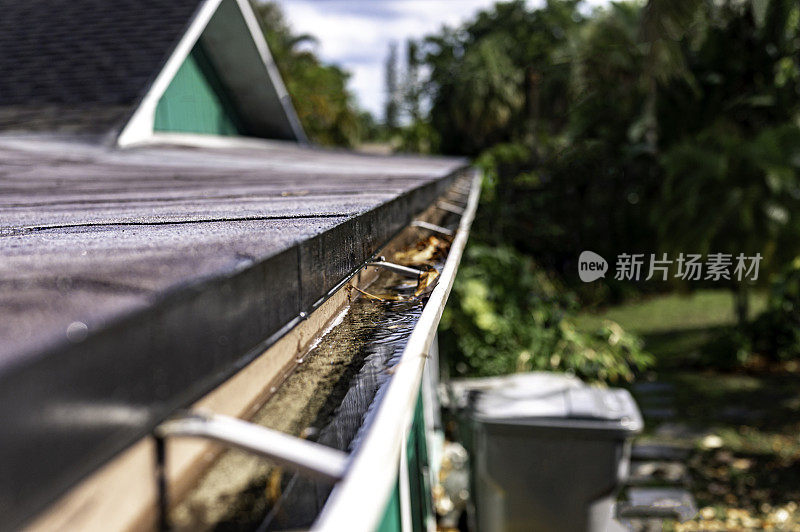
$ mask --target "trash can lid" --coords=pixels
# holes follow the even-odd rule
[[[640,412],[633,398],[627,390],[589,386],[585,384],[577,387],[571,386],[559,389],[531,390],[526,394],[509,394],[502,389],[483,391],[476,397],[473,408],[475,419],[482,423],[486,423],[565,430],[583,430],[590,431],[592,436],[600,436],[602,432],[611,435],[625,436],[641,431],[643,424]]]
[[[468,405],[470,396],[488,393],[497,394],[509,399],[551,394],[569,388],[578,388],[586,385],[574,375],[564,373],[544,372],[528,372],[495,377],[474,378],[451,381],[445,385],[442,393],[444,406],[453,406],[464,407]]]

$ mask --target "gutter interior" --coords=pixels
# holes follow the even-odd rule
[[[280,385],[276,386],[251,421],[261,425],[349,452],[357,448],[361,432],[368,429],[370,416],[391,376],[393,370],[422,311],[424,298],[401,301],[381,301],[368,298],[351,289],[349,303],[319,341],[297,359],[297,364]],[[196,486],[171,509],[168,522],[177,530],[279,530],[310,526],[324,505],[332,487],[271,465],[267,461],[240,451],[228,450],[221,453],[216,461],[200,476]],[[382,271],[367,289],[371,294],[398,294],[413,295],[415,283],[389,272]],[[427,231],[408,227],[393,242],[414,242],[431,234]],[[459,215],[436,209],[438,216],[432,221],[452,229],[458,226]],[[462,204],[465,198],[452,188],[444,197],[450,203]],[[440,271],[446,256],[435,258],[434,267]]]

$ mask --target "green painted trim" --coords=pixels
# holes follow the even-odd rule
[[[414,413],[412,424],[407,442],[406,453],[408,467],[409,491],[412,527],[414,532],[423,532],[427,530],[427,521],[434,518],[432,494],[428,473],[429,469],[423,398],[420,387]],[[377,528],[377,532],[400,532],[402,528],[402,517],[400,503],[400,488],[398,480],[389,499],[381,522]]]
[[[400,502],[400,493],[399,480],[395,483],[395,487],[387,503],[382,520],[376,530],[376,532],[401,532],[402,528],[402,522]]]
[[[154,131],[184,132],[236,136],[245,134],[243,122],[208,56],[202,44],[198,42],[187,57],[157,104],[154,121]]]
[[[414,532],[423,532],[427,530],[426,524],[428,519],[433,517],[432,493],[428,476],[429,464],[424,413],[423,397],[420,389],[416,403],[412,425],[407,445],[407,454],[412,527]]]

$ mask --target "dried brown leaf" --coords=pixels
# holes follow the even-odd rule
[[[449,248],[450,244],[448,241],[432,235],[419,241],[415,246],[407,250],[395,253],[393,259],[396,262],[409,265],[431,265],[437,259],[443,256]]]
[[[411,299],[398,294],[372,294],[353,285],[353,288],[359,292],[363,295],[370,299],[381,301],[403,301]]]
[[[420,297],[421,295],[429,293],[433,289],[438,279],[439,273],[435,268],[430,268],[422,273],[419,278],[417,287],[415,291],[415,297]]]
[[[281,485],[282,481],[282,468],[276,467],[270,471],[265,488],[265,495],[267,500],[272,504],[276,503],[282,495]]]

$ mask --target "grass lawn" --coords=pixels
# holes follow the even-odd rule
[[[727,290],[700,290],[691,294],[671,294],[649,298],[641,301],[610,308],[599,314],[582,314],[577,321],[579,326],[589,328],[600,325],[604,319],[610,319],[619,323],[629,331],[643,335],[719,327],[733,325],[735,318],[732,295]],[[750,314],[753,318],[762,312],[766,305],[766,294],[759,291],[751,295]]]
[[[648,424],[641,440],[679,445],[693,449],[688,464],[693,481],[691,488],[701,511],[697,518],[685,524],[672,523],[672,527],[684,530],[750,530],[755,529],[800,530],[800,373],[776,368],[742,369],[734,364],[735,354],[725,351],[725,339],[736,331],[732,297],[729,292],[708,290],[689,295],[668,295],[607,309],[604,313],[582,315],[578,321],[580,327],[592,327],[604,319],[611,319],[643,337],[646,349],[656,357],[656,366],[642,379],[666,383],[671,391],[659,396],[634,390]],[[765,307],[764,294],[755,294],[750,304],[753,317]]]

